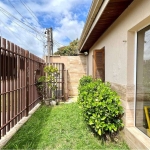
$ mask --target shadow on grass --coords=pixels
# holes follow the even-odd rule
[[[50,120],[49,118],[52,107],[47,107],[49,106],[42,105],[31,117],[20,129],[12,138],[3,148],[4,149],[28,149],[28,148],[32,149],[36,149],[38,146],[38,144],[41,140],[42,135],[43,137],[44,131],[43,133],[44,128]]]

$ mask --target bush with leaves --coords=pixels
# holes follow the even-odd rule
[[[38,80],[36,84],[38,92],[44,99],[49,98],[49,93],[48,95],[49,91],[47,94],[48,89],[49,90],[53,91],[52,92],[52,97],[50,98],[55,99],[56,97],[56,95],[54,95],[54,92],[57,88],[57,83],[56,76],[59,74],[58,69],[51,65],[49,66],[45,66],[44,69],[45,76],[41,76]]]
[[[111,136],[115,134],[124,126],[121,117],[122,119],[123,113],[123,108],[120,104],[120,99],[116,92],[111,89],[109,83],[104,83],[99,79],[94,79],[90,76],[84,76],[84,77],[80,79],[78,90],[79,91],[78,100],[79,105],[82,107],[84,117],[88,124],[101,138],[105,138],[108,134],[109,135]]]

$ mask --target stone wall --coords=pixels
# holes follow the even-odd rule
[[[46,62],[50,61],[50,63],[64,63],[65,67],[64,73],[65,77],[65,95],[70,96],[68,97],[77,96],[78,94],[78,87],[79,81],[81,77],[87,74],[87,68],[86,61],[87,63],[87,58],[86,56],[81,54],[82,55],[76,56],[50,56],[49,60],[47,56],[45,59],[46,59]]]

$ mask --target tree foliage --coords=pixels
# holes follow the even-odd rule
[[[71,42],[70,43],[68,46],[64,46],[57,49],[59,50],[53,54],[55,55],[68,56],[76,56],[78,53],[77,47],[78,43],[78,39],[75,40]]]

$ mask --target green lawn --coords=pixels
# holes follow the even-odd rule
[[[15,135],[3,149],[48,149],[46,150],[53,149],[57,150],[60,149],[62,150],[67,149],[77,149],[85,150],[90,149],[88,150],[101,149],[113,149],[118,150],[125,149],[129,149],[127,145],[124,142],[120,141],[117,143],[113,143],[101,144],[101,141],[96,137],[94,135],[89,129],[84,121],[77,103],[73,103],[69,104],[66,104],[57,106],[52,108],[50,107],[45,106],[41,106],[28,121]]]

